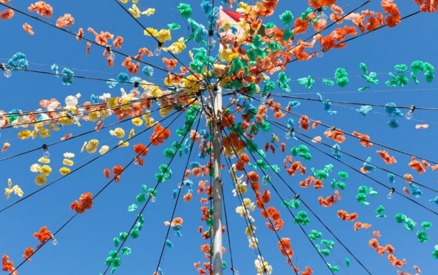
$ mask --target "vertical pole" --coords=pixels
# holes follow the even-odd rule
[[[214,275],[223,275],[222,262],[223,262],[222,251],[222,187],[221,172],[220,168],[221,164],[221,129],[222,107],[222,91],[220,86],[214,90],[214,102],[213,129],[214,139],[213,143],[214,155],[214,171],[213,194],[213,228],[214,232],[213,247],[213,265]]]

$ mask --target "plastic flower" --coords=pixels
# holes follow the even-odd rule
[[[99,150],[99,154],[103,155],[104,154],[108,152],[109,150],[109,146],[105,145],[103,145]]]
[[[51,167],[47,165],[43,165],[40,170],[41,175],[48,176],[51,174],[52,170],[52,168]]]
[[[75,156],[75,154],[70,152],[67,152],[63,154],[63,157],[66,158],[74,158]]]
[[[42,175],[38,175],[35,179],[35,183],[38,185],[42,186],[43,185],[47,182],[47,180],[46,176]]]
[[[156,36],[159,42],[161,43],[165,43],[167,41],[171,40],[171,35],[170,30],[166,29],[161,29],[157,34]]]
[[[13,193],[18,196],[21,197],[25,194],[24,193],[21,188],[17,185],[12,186],[12,181],[9,177],[8,180],[8,188],[5,188],[5,191],[6,199],[9,199],[11,194]]]
[[[123,138],[125,135],[125,131],[121,128],[119,127],[113,130],[110,130],[110,134],[113,136],[116,136],[118,138]]]
[[[135,117],[137,118],[133,118],[132,121],[133,124],[138,127],[139,125],[140,127],[143,123],[143,120],[139,117]]]
[[[30,171],[34,173],[39,173],[41,169],[41,165],[37,163],[36,163],[32,165],[31,164]]]
[[[23,130],[18,133],[18,138],[20,138],[22,140],[27,139],[31,137],[31,131],[29,130]]]
[[[92,153],[96,152],[97,148],[99,144],[99,141],[97,139],[93,139],[89,141],[86,145],[86,151],[91,154]]]
[[[258,273],[257,275],[261,275],[265,274],[267,275],[271,275],[273,270],[272,266],[270,266],[268,262],[263,259],[264,258],[259,255],[258,255],[256,260],[254,261],[255,267]]]
[[[148,9],[142,12],[141,14],[148,16],[150,16],[154,14],[155,13],[155,9],[153,8],[148,8]]]
[[[67,166],[73,166],[74,164],[74,163],[71,159],[67,159],[67,158],[63,160],[63,164]]]
[[[59,169],[60,174],[64,176],[70,173],[71,172],[70,168],[66,167],[63,167]]]
[[[50,159],[43,157],[42,157],[38,159],[38,162],[47,164],[50,163]]]

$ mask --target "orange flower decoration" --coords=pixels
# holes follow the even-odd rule
[[[389,165],[389,164],[393,164],[397,162],[395,158],[389,155],[387,151],[383,150],[376,150],[377,154],[379,154],[379,156],[383,159],[385,163]]]
[[[48,230],[46,226],[43,226],[38,232],[34,233],[34,237],[38,239],[41,243],[44,243],[52,238],[52,235],[50,231]]]
[[[305,115],[302,115],[299,120],[300,128],[301,128],[306,131],[309,130],[310,119]]]
[[[149,148],[142,144],[137,144],[132,148],[134,148],[134,152],[138,155],[142,156],[146,156],[148,154]]]
[[[339,143],[343,143],[345,141],[345,137],[342,131],[338,129],[334,128],[334,129],[332,128],[325,131],[324,134],[327,138],[331,138],[337,142]]]
[[[152,145],[156,146],[161,144],[164,143],[164,140],[168,139],[170,135],[170,130],[168,129],[164,129],[164,127],[159,124],[158,124],[154,127],[154,131],[151,137],[150,138],[151,143],[152,141]]]
[[[29,35],[33,35],[35,34],[33,30],[32,26],[27,23],[26,22],[23,26],[23,28]]]
[[[164,57],[165,58],[162,58],[163,63],[164,63],[169,70],[171,70],[175,68],[177,64],[177,60],[175,59],[168,59]]]
[[[85,193],[80,196],[80,202],[76,201],[75,201],[70,205],[70,209],[73,210],[75,210],[78,214],[82,214],[87,210],[92,208],[93,202],[92,197],[92,193]]]
[[[29,247],[25,249],[23,256],[27,261],[31,262],[30,256],[31,257],[34,253],[34,249],[30,247]]]
[[[339,218],[343,220],[344,221],[353,221],[357,219],[358,218],[358,214],[357,213],[353,213],[349,214],[344,210],[339,210],[337,214]]]

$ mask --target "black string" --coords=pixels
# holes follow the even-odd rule
[[[128,237],[132,233],[131,232],[134,228],[140,217],[144,211],[149,202],[151,198],[150,196],[149,196],[144,205],[137,216],[128,232]],[[129,238],[127,237],[123,240],[119,246],[116,253],[118,255],[123,246]],[[173,161],[176,155],[176,153],[175,153],[168,162],[167,167],[169,167]],[[110,267],[114,259],[111,262],[107,264],[107,267],[103,274],[104,275],[106,274]],[[190,131],[186,131],[188,132],[184,135],[179,144],[180,145],[182,144],[185,138]],[[154,186],[153,190],[156,191],[161,181],[157,181],[156,185]],[[167,126],[163,131],[168,128]],[[183,112],[179,113],[182,114]]]
[[[152,35],[152,33],[136,18],[117,0],[113,0],[135,21],[135,22],[143,28],[143,30],[147,32],[151,37],[159,43],[160,43],[156,37]],[[197,78],[196,84],[197,83],[202,82],[202,80],[198,78],[196,74],[192,71],[190,67],[185,66],[184,64],[176,55],[169,51],[169,54],[174,58],[183,66],[194,76]]]
[[[163,243],[158,262],[156,267],[155,272],[158,272],[164,253],[165,248],[166,246],[166,242],[168,238],[171,229],[171,225],[169,225],[167,229],[166,235]],[[170,220],[170,222],[172,221],[175,215],[177,207],[183,187],[184,186],[180,186],[172,212]],[[190,161],[192,152],[195,143],[196,142],[192,141],[187,159],[184,170],[183,171],[183,175],[181,181],[184,181],[185,175],[185,171],[186,171]],[[197,126],[195,131],[197,132],[199,128],[201,118],[198,118]],[[194,120],[191,124],[193,125]],[[198,114],[200,113],[199,111]]]
[[[35,16],[29,14],[18,9],[0,2],[0,5],[10,9],[16,12],[45,24],[62,31],[75,37],[77,37],[77,34],[70,31],[66,29],[60,28],[55,25],[41,19]],[[168,70],[150,63],[143,61],[144,60],[134,58],[122,52],[118,51],[114,49],[111,49],[111,52],[116,53],[125,57],[131,57],[133,61],[134,60],[146,65],[164,72],[169,73],[173,75],[177,75],[175,73],[171,72]],[[101,45],[93,40],[82,37],[81,39],[98,46],[106,49],[106,45]],[[189,79],[183,78],[189,81],[194,81]]]
[[[357,262],[366,270],[368,274],[372,274],[361,262],[343,243],[329,228],[303,200],[301,198],[301,201],[306,207],[318,220],[335,238],[346,250],[346,251],[350,253]],[[327,264],[327,263],[322,256],[318,251],[316,247],[310,239],[306,233],[303,227],[299,224],[300,228],[311,244],[316,250],[326,265],[333,274],[335,274],[334,273]],[[283,182],[294,195],[298,195],[297,194],[287,183],[281,175],[274,170],[275,173]],[[275,192],[280,198],[283,202],[284,200],[273,184],[271,184],[271,185]],[[263,160],[269,165],[272,165],[259,153],[258,153]],[[287,206],[288,211],[291,215],[295,220],[295,216]],[[250,150],[248,150],[255,161],[256,159],[253,154]],[[247,138],[242,134],[241,136],[245,138],[247,141]],[[266,175],[264,171],[262,169],[262,172]],[[233,129],[238,130],[233,127]],[[255,149],[257,148],[252,148]]]
[[[32,196],[38,193],[52,185],[60,181],[66,177],[76,172],[91,163],[111,152],[117,148],[122,144],[118,144],[112,148],[109,149],[108,152],[102,155],[98,155],[98,156],[83,164],[74,169],[69,173],[51,182],[46,184],[42,187],[33,192],[26,196],[21,198],[17,201],[1,209],[0,208],[0,213],[1,213],[10,208],[14,206]],[[127,142],[141,134],[156,126],[154,125],[152,126],[147,128],[143,130],[136,135],[131,138],[129,138],[125,141]],[[179,111],[177,111],[173,113],[162,119],[161,122],[165,121],[166,120],[176,114],[179,113],[178,117],[183,112]]]
[[[260,256],[264,259],[263,255],[261,252],[259,244],[258,239],[256,236],[253,224],[250,219],[244,216],[244,220],[247,227],[248,228],[250,228],[250,236],[257,240],[256,243],[256,249],[254,251],[256,256]],[[233,178],[237,178],[235,172],[232,168],[232,166],[230,158],[225,158],[233,176]],[[236,192],[236,196],[239,200],[239,202],[240,206],[244,206],[243,200],[243,196],[240,192]],[[236,182],[232,181],[235,189],[236,188],[237,188]],[[263,275],[267,275],[265,271],[263,267]],[[249,210],[245,209],[245,213],[249,213]]]
[[[324,263],[326,267],[330,270],[333,275],[334,273],[330,268],[325,260],[322,256],[317,250],[317,249],[307,235],[303,227],[299,224],[300,229],[310,242],[317,252],[317,253]],[[281,244],[283,252],[284,251],[286,251],[282,242],[280,241],[281,239],[279,236],[277,231],[273,231]],[[284,200],[275,187],[271,184],[272,187],[281,200],[284,201]],[[228,122],[231,123],[233,130],[237,132],[238,132],[244,136],[242,132],[235,128],[233,123],[230,121]],[[288,211],[292,216],[295,221],[295,216],[288,207],[287,209]],[[271,220],[269,219],[268,221],[273,228],[275,228]],[[256,159],[250,150],[247,151],[250,153],[254,160]],[[266,209],[263,203],[262,202],[262,208],[266,213]],[[260,197],[256,194],[256,198],[259,202],[260,201]],[[231,146],[235,154],[237,155],[237,153],[232,145]],[[291,258],[288,257],[288,261],[289,259],[292,265],[293,265]],[[246,169],[244,169],[244,172],[246,176],[247,174]],[[293,268],[292,268],[297,275],[298,275],[297,271]],[[226,136],[228,137],[228,136],[224,130]],[[266,173],[262,170],[264,174]],[[252,148],[255,149],[257,148]]]
[[[114,175],[104,186],[104,187],[99,190],[92,198],[91,204],[92,202],[120,175]],[[64,223],[59,229],[55,231],[52,235],[55,236],[73,220],[80,213],[76,212],[73,216]],[[179,112],[179,115],[172,120],[160,133],[164,132],[170,125],[176,121],[176,119],[184,112]],[[152,142],[158,138],[158,136],[153,140],[151,140],[149,144],[142,150],[143,151],[138,153],[136,157],[139,157],[152,143]],[[8,275],[10,275],[14,272],[25,263],[27,262],[27,259],[25,259]],[[128,164],[123,167],[122,171],[124,171],[134,162],[133,158]],[[98,157],[83,165],[83,166],[88,164],[97,159]],[[90,202],[87,202],[83,207],[85,209]],[[146,131],[148,129],[144,129],[142,133]],[[32,255],[32,256],[35,255],[36,250]],[[150,196],[146,203],[150,200]],[[137,216],[136,223],[138,219],[138,217]],[[130,233],[132,229],[133,228],[128,232]],[[115,148],[119,146],[118,144]],[[54,182],[50,183],[53,184]],[[140,214],[141,215],[142,211]],[[123,245],[124,241],[122,244]]]
[[[51,143],[52,144],[47,144],[47,146],[53,146],[82,136],[87,135],[94,132],[98,132],[94,129],[79,134],[71,137],[67,139]],[[0,162],[14,158],[23,155],[34,152],[41,149],[41,147],[39,147],[23,152],[17,153],[17,154],[6,157],[0,159]],[[143,116],[143,114],[140,115],[131,117],[130,117],[126,119],[112,123],[112,124],[105,126],[102,127],[99,131],[103,129],[111,127],[125,122],[130,121],[134,118]],[[173,105],[168,105],[166,106],[160,106],[160,107],[156,109],[151,111],[151,112],[155,112]],[[94,112],[99,112],[102,110],[97,110],[95,111],[91,111]],[[26,125],[30,123],[28,123],[24,123],[21,125]],[[48,119],[45,121],[50,121],[53,119]],[[37,123],[41,122],[45,122],[43,121],[38,121]],[[125,105],[130,105],[130,103],[129,103]],[[21,124],[17,124],[16,127],[17,126]],[[14,125],[9,126],[14,127]],[[63,116],[66,117],[70,117],[68,116]],[[165,120],[164,118],[163,121]]]
[[[366,103],[354,102],[342,101],[330,100],[330,102],[340,104],[351,105],[355,105],[359,106],[366,105],[374,107],[380,107],[385,108],[386,106],[387,105],[379,104]],[[275,96],[285,98],[302,100],[309,101],[317,102],[321,102],[321,100],[320,99],[310,98],[296,96],[277,94],[271,93],[271,96]],[[438,111],[438,108],[428,107],[415,106],[415,110],[417,110]],[[410,110],[411,106],[397,106],[397,108],[402,109],[406,109]]]
[[[230,224],[228,220],[227,210],[226,209],[225,194],[222,187],[222,192],[223,196],[222,197],[223,201],[224,215],[226,223],[226,231],[228,243],[228,248],[230,255],[231,270],[233,274],[234,275],[236,270],[235,267],[233,259],[233,255],[231,243],[230,230]]]

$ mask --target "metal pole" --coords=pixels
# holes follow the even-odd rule
[[[213,143],[214,155],[214,171],[213,194],[213,227],[214,233],[213,238],[213,265],[214,275],[223,275],[222,262],[223,262],[222,249],[222,192],[221,167],[221,129],[222,107],[222,91],[221,87],[215,88],[214,101],[213,129],[214,139]]]

